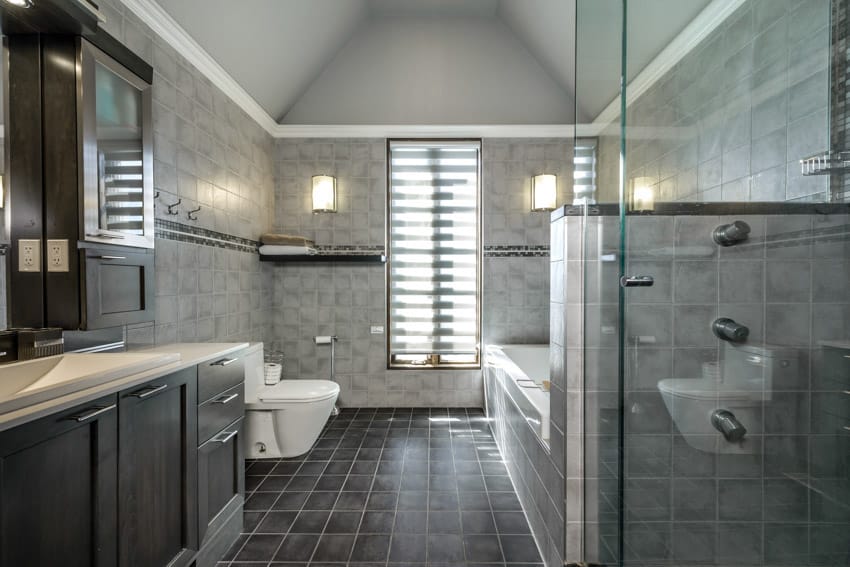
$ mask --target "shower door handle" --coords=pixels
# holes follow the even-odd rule
[[[638,275],[632,276],[622,276],[620,279],[620,283],[621,287],[649,287],[654,285],[654,279],[652,276]]]

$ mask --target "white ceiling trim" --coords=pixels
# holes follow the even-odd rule
[[[384,138],[420,136],[437,137],[471,137],[492,138],[496,137],[515,138],[549,138],[572,137],[574,133],[574,125],[562,125],[279,125],[273,134],[277,138]]]
[[[209,53],[205,50],[154,0],[120,0],[128,8],[175,50],[203,73],[209,80],[229,97],[272,136],[279,125],[229,73],[215,61]]]
[[[626,90],[627,94],[626,98],[627,106],[633,103],[685,56],[695,48],[747,0],[714,0],[701,12],[628,84]],[[620,115],[621,103],[619,95],[594,119],[591,125],[596,133],[600,132]]]

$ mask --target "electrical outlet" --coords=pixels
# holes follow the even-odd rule
[[[40,240],[36,239],[20,239],[18,247],[19,266],[18,268],[20,272],[41,272],[40,244]]]
[[[384,332],[384,326],[382,325],[372,325],[370,328],[370,333],[373,334],[383,334]]]
[[[69,263],[68,240],[64,239],[47,239],[47,272],[69,272]]]

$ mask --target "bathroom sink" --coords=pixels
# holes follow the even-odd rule
[[[179,361],[181,356],[177,353],[71,353],[0,366],[0,414],[98,385],[127,376]]]

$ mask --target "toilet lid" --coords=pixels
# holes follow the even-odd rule
[[[664,393],[668,393],[679,397],[700,400],[731,400],[744,398],[748,398],[752,393],[747,391],[727,389],[723,387],[724,385],[712,380],[702,379],[677,379],[666,379],[659,381],[658,386],[659,390]]]
[[[263,402],[279,402],[294,401],[307,402],[324,400],[336,396],[340,389],[338,383],[326,380],[284,380],[275,385],[263,388],[258,394],[258,399]]]

